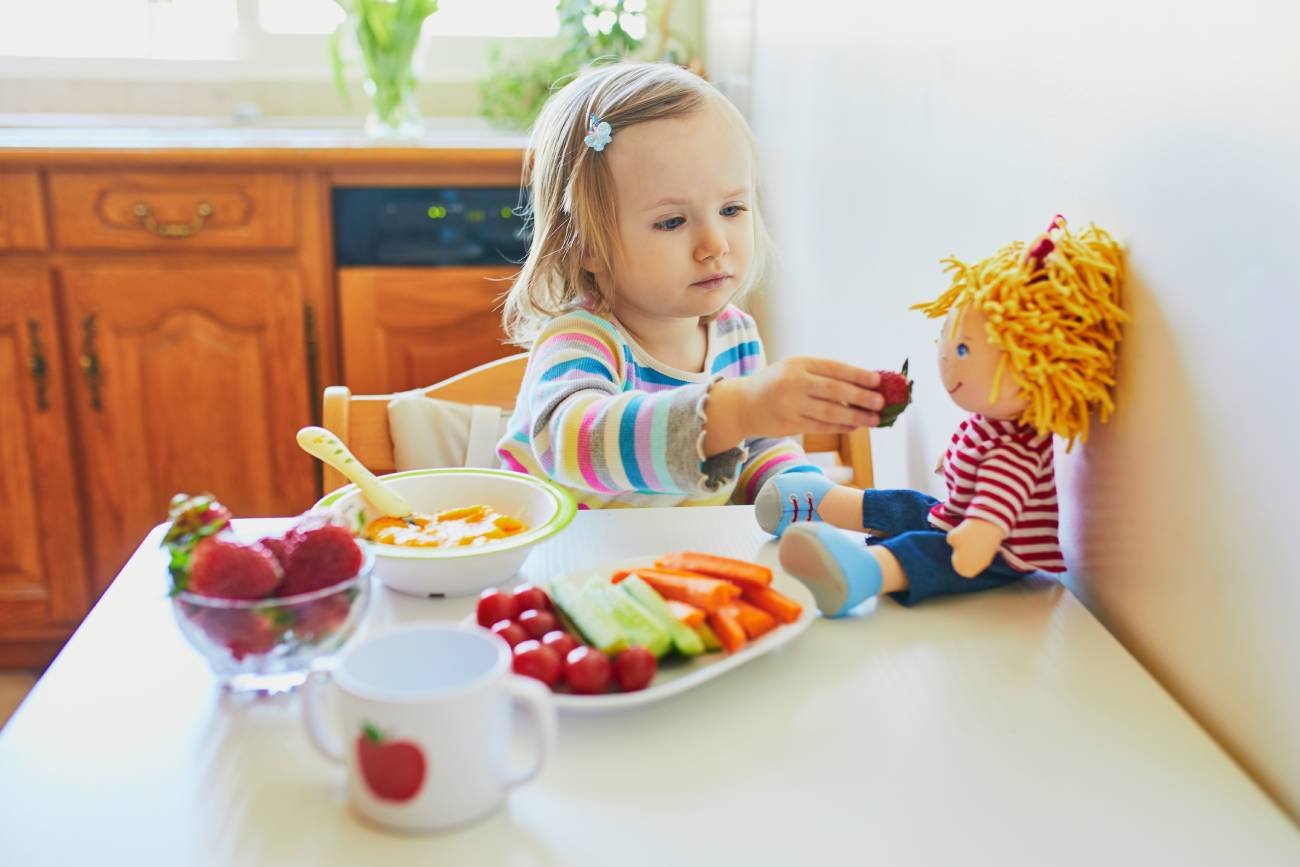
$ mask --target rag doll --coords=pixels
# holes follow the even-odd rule
[[[756,516],[764,530],[781,538],[779,557],[784,568],[809,586],[823,615],[841,617],[866,599],[886,591],[907,606],[933,596],[976,591],[1004,585],[1036,570],[1059,573],[1066,568],[1058,540],[1058,509],[1053,464],[1054,436],[1070,446],[1086,439],[1093,410],[1103,423],[1114,409],[1110,394],[1123,314],[1120,306],[1123,266],[1120,247],[1105,231],[1092,225],[1076,236],[1058,215],[1045,232],[1027,245],[1017,242],[971,266],[951,257],[943,261],[952,282],[936,300],[913,306],[932,318],[946,317],[937,343],[940,378],[952,401],[968,413],[955,432],[939,465],[948,491],[943,501],[914,490],[862,490],[836,485],[817,473],[788,473],[770,479],[756,499]],[[836,527],[867,533],[867,544]]]

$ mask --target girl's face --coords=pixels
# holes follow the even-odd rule
[[[597,274],[603,288],[612,295],[615,315],[624,320],[697,318],[719,312],[741,285],[751,262],[755,240],[753,170],[750,146],[742,128],[719,107],[710,102],[688,116],[635,125],[622,131],[616,129],[605,152],[615,184],[619,241],[612,274]]]
[[[1024,411],[1028,403],[1010,371],[1004,369],[997,396],[991,396],[990,392],[1002,355],[1001,348],[988,341],[986,329],[987,317],[978,309],[954,307],[945,320],[937,343],[941,381],[955,404],[968,411],[996,419],[1014,419]]]

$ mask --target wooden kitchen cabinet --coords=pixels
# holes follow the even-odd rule
[[[0,171],[0,252],[16,250],[41,250],[46,247],[47,237],[41,195],[39,175],[33,171],[19,172]]]
[[[354,393],[384,393],[426,386],[487,361],[519,351],[505,342],[501,326],[500,296],[508,290],[517,268],[460,267],[456,268],[340,268],[338,279],[344,381]]]
[[[156,266],[113,264],[64,270],[65,325],[79,362],[75,399],[89,515],[92,574],[102,582],[117,572],[142,535],[164,517],[173,493],[212,491],[238,516],[295,514],[315,498],[315,469],[311,459],[297,447],[293,432],[311,422],[301,281],[295,270],[265,266]]]
[[[314,421],[324,386],[346,381],[356,390],[386,391],[426,384],[509,351],[502,343],[496,300],[513,269],[386,269],[366,277],[335,274],[330,190],[340,186],[509,186],[520,181],[522,141],[505,146],[372,148],[364,139],[323,146],[317,134],[301,146],[277,137],[275,146],[239,146],[239,132],[223,148],[200,147],[185,134],[144,133],[137,144],[108,148],[43,145],[43,130],[0,130],[0,667],[36,667],[48,662],[149,530],[163,520],[173,493],[211,491],[240,517],[297,515],[319,497],[319,466],[296,447],[295,431]]]
[[[48,275],[40,268],[0,270],[0,468],[0,619],[0,631],[11,641],[0,644],[0,666],[27,664],[50,654],[86,611],[88,602],[79,495],[75,480],[72,433],[65,390],[65,360]],[[14,652],[19,641],[26,652]]]

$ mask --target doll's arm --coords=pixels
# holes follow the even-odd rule
[[[1001,528],[994,524],[978,518],[967,518],[947,534],[947,540],[952,549],[951,561],[954,569],[961,577],[974,578],[990,566],[1006,534]]]
[[[1002,543],[1017,522],[1029,498],[1040,468],[1038,459],[1014,446],[991,449],[976,467],[975,492],[964,520],[948,534],[948,541],[953,550],[952,561],[954,570],[964,577],[973,578],[989,567]]]

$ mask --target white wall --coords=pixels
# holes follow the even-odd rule
[[[1078,226],[1094,220],[1128,243],[1131,274],[1126,305],[1134,318],[1123,343],[1116,418],[1059,463],[1070,585],[1111,630],[1292,814],[1300,819],[1300,573],[1294,495],[1300,487],[1300,256],[1300,5],[1291,0],[1047,3],[1026,0],[778,3],[758,0],[754,44],[753,118],[761,149],[766,214],[783,256],[782,277],[766,301],[772,354],[828,354],[881,368],[911,356],[918,400],[897,428],[875,436],[878,486],[939,490],[930,471],[960,413],[937,386],[932,323],[906,306],[933,297],[947,284],[936,261],[950,252],[971,260],[1038,232],[1058,210]]]

